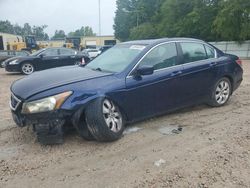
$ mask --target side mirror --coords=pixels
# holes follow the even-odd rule
[[[154,67],[152,66],[144,66],[137,68],[137,72],[136,70],[137,75],[142,75],[140,76],[145,75],[152,75],[154,72]]]

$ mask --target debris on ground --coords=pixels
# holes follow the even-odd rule
[[[181,126],[177,125],[167,125],[169,126],[162,127],[158,129],[159,132],[164,135],[179,134],[183,131],[183,128]]]
[[[154,165],[158,167],[162,166],[161,165],[166,163],[166,161],[162,159],[159,160],[154,162]]]
[[[125,135],[129,134],[134,133],[142,129],[143,128],[135,127],[128,127],[124,132],[123,134]]]

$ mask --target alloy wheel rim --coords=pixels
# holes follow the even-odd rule
[[[25,64],[22,66],[22,70],[25,74],[29,74],[33,73],[34,69],[32,65],[30,64]]]
[[[121,130],[122,126],[122,118],[121,114],[116,106],[110,100],[106,99],[103,102],[103,116],[107,126],[108,126],[111,131],[115,132],[119,132]]]
[[[215,94],[215,98],[218,104],[223,104],[228,100],[230,93],[230,88],[229,83],[225,81],[222,81],[217,85]]]

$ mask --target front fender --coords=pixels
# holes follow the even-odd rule
[[[76,105],[73,111],[75,112],[72,117],[71,122],[75,125],[77,125],[78,124],[80,120],[82,115],[90,103],[91,103],[97,99],[102,98],[107,98],[113,101],[115,105],[117,105],[123,116],[124,116],[126,122],[128,120],[127,115],[125,111],[122,106],[119,105],[118,101],[117,101],[109,95],[99,94],[100,95],[95,95],[90,97],[86,99],[80,103]]]

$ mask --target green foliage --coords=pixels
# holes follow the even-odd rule
[[[71,32],[67,35],[70,37],[75,37],[90,36],[96,36],[96,35],[93,31],[91,27],[87,26],[83,27],[85,26],[82,27],[79,29],[73,32]]]
[[[35,36],[37,40],[48,40],[49,38],[48,34],[43,31],[48,27],[45,25],[39,26],[35,26],[31,27],[28,23],[25,23],[23,27],[17,24],[13,25],[8,21],[7,20],[5,21],[0,21],[0,32],[8,33],[13,34],[25,36],[29,35],[33,35]]]
[[[245,40],[250,39],[250,1],[248,0],[231,0],[229,1],[222,1],[220,5],[221,9],[214,22],[214,27],[215,31],[219,37],[225,40],[236,40],[241,41]]]
[[[129,37],[130,29],[134,26],[136,25],[136,18],[134,18],[136,15],[123,11],[126,10],[130,11],[133,8],[131,4],[133,2],[130,0],[117,0],[117,7],[116,16],[114,20],[115,24],[114,23],[115,36],[121,41],[127,40]]]
[[[115,35],[119,40],[124,41],[135,37],[134,36],[139,34],[136,34],[137,31],[142,29],[143,28],[149,28],[147,24],[151,24],[151,22],[154,17],[158,12],[164,0],[153,0],[155,1],[149,0],[117,0],[117,7],[116,16],[114,21],[114,25]],[[137,27],[137,23],[143,25],[143,26],[139,28],[135,28]],[[129,32],[133,32],[131,35],[134,35],[132,36],[131,37]],[[142,39],[142,36],[138,37]],[[147,32],[144,32],[144,36],[145,34]],[[145,27],[145,23],[147,23],[146,25]]]
[[[0,21],[0,32],[9,33],[13,34],[14,33],[14,29],[12,24],[7,20],[5,21]]]
[[[0,21],[0,32],[8,33],[13,34],[19,35],[23,36],[34,35],[37,40],[48,40],[49,38],[48,34],[44,31],[47,27],[47,25],[37,26],[30,26],[30,24],[28,23],[26,23],[22,26],[21,26],[17,24],[14,25],[12,24],[7,20],[5,21]],[[95,36],[91,27],[87,26],[86,27],[82,27],[74,32],[71,32],[67,35],[71,37],[91,36]],[[66,36],[65,32],[62,30],[56,30],[54,36],[53,35],[52,39],[64,39]]]
[[[123,41],[134,39],[142,39],[164,37],[191,37],[198,38],[209,41],[222,40],[236,40],[240,41],[250,39],[250,0],[154,0],[117,0],[117,9],[114,26],[115,32],[115,36],[119,39]],[[139,25],[137,28],[137,20],[138,19]]]
[[[48,28],[47,27],[47,25],[43,25],[41,26],[33,26],[32,29],[32,35],[33,35],[35,36],[37,40],[48,40],[49,38],[48,34],[44,32],[44,29]]]
[[[62,30],[56,30],[54,36],[51,38],[55,40],[56,39],[64,39],[66,36],[65,32]]]
[[[147,39],[151,39],[155,38],[157,34],[156,33],[155,26],[150,23],[144,23],[137,27],[132,28],[130,32],[130,38],[129,38],[130,40]]]

